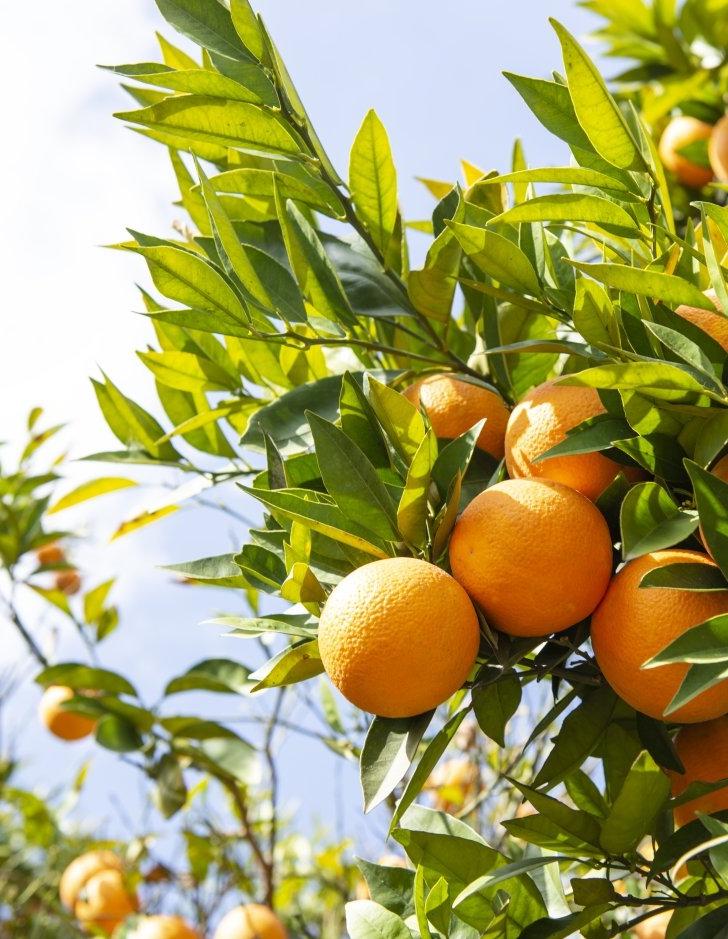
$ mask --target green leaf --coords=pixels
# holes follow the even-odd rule
[[[357,215],[367,229],[382,255],[386,256],[396,225],[398,212],[397,201],[397,176],[386,131],[375,111],[370,110],[365,117],[352,146],[349,167],[349,186]]]
[[[143,109],[115,113],[115,117],[133,124],[140,124],[153,130],[161,131],[196,152],[195,143],[210,144],[220,147],[281,154],[290,158],[304,158],[304,147],[299,137],[275,112],[250,103],[194,94],[187,94],[167,98]],[[204,158],[206,154],[200,150],[198,154]]]
[[[328,320],[351,326],[356,325],[356,318],[340,280],[316,231],[290,199],[284,200],[276,184],[275,191],[276,207],[290,265],[304,296],[320,316]]]
[[[537,811],[570,837],[574,838],[588,848],[594,848],[599,845],[600,831],[600,823],[592,814],[571,808],[561,800],[549,796],[538,790],[520,783],[516,780],[508,780],[524,795]]]
[[[567,939],[572,936],[588,934],[580,931],[585,927],[587,927],[609,910],[609,905],[602,904],[598,906],[590,906],[579,912],[570,914],[560,917],[539,919],[527,926],[519,935],[519,939]]]
[[[430,428],[414,455],[408,470],[404,489],[397,510],[397,527],[403,539],[416,547],[424,547],[427,537],[428,499],[431,475],[438,453],[437,438]]]
[[[315,444],[317,460],[326,489],[345,515],[384,540],[398,540],[397,511],[387,489],[379,478],[375,469],[361,450],[340,428],[311,412],[306,412]]]
[[[373,900],[399,916],[406,917],[412,914],[414,908],[413,891],[415,875],[412,871],[404,868],[375,864],[357,857],[357,864],[363,874]]]
[[[138,352],[139,357],[154,375],[157,380],[163,384],[176,389],[193,393],[209,391],[235,391],[239,384],[236,379],[214,362],[190,352],[175,351],[151,352]]]
[[[704,389],[690,373],[671,363],[651,361],[636,361],[628,363],[619,363],[599,365],[558,379],[560,384],[592,387],[606,389],[633,390],[668,399],[679,397],[687,392],[695,394],[705,393]]]
[[[453,232],[467,254],[480,269],[498,281],[518,291],[537,296],[541,294],[540,283],[528,257],[518,245],[496,232],[466,224],[450,221],[448,226]]]
[[[235,587],[244,587],[248,584],[241,575],[239,565],[235,563],[235,555],[227,554],[198,559],[173,565],[166,565],[164,569],[173,571],[188,579],[218,586]]]
[[[201,690],[227,694],[245,694],[250,690],[252,683],[249,679],[249,669],[239,663],[224,659],[207,659],[194,665],[182,675],[170,681],[165,688],[164,695],[170,695],[186,691]]]
[[[580,276],[576,281],[576,289],[573,312],[574,325],[587,342],[597,345],[619,346],[619,328],[612,303],[606,291],[599,283]]]
[[[642,578],[640,582],[640,588],[664,588],[693,591],[723,592],[728,590],[728,583],[719,568],[703,563],[677,562],[648,571]]]
[[[400,917],[371,900],[358,900],[346,903],[346,920],[347,934],[353,939],[411,939],[411,932]]]
[[[648,553],[670,547],[682,541],[693,533],[697,527],[697,520],[694,515],[681,510],[662,486],[654,482],[644,482],[633,486],[626,495],[622,503],[620,514],[620,522],[623,560],[628,561]]]
[[[432,470],[432,478],[443,497],[447,496],[453,482],[457,476],[464,477],[477,447],[477,441],[485,424],[485,418],[458,437],[446,444],[439,453]]]
[[[375,717],[369,727],[361,753],[360,762],[360,777],[364,800],[364,811],[369,812],[386,798],[403,778],[416,754],[423,736],[433,716],[433,711],[410,718],[389,718]]]
[[[95,497],[137,485],[136,481],[120,477],[102,477],[85,482],[64,495],[49,508],[47,514],[51,514],[81,503]]]
[[[535,197],[517,205],[490,220],[489,225],[530,223],[535,222],[588,222],[637,234],[638,227],[633,217],[620,205],[609,200],[583,193],[556,193]]]
[[[284,458],[311,449],[313,441],[308,421],[305,415],[309,410],[330,420],[335,420],[342,379],[340,375],[332,375],[319,380],[296,387],[260,409],[252,418],[240,442],[244,447],[265,451],[264,432],[269,435]]]
[[[723,663],[728,661],[728,614],[719,614],[690,628],[643,664],[642,669],[649,669],[676,662],[682,663],[701,664]]]
[[[534,781],[534,786],[538,787],[546,783],[552,785],[561,780],[575,769],[579,768],[597,746],[611,720],[617,700],[613,692],[608,687],[601,687],[591,692],[564,720],[552,748]]]
[[[367,373],[365,381],[365,393],[378,419],[395,449],[405,461],[409,464],[425,437],[425,423],[419,410],[406,398],[387,385],[383,384]]]
[[[290,635],[305,638],[315,638],[315,630],[312,626],[306,627],[306,623],[310,622],[309,614],[279,614],[266,617],[252,617],[224,616],[204,621],[208,624],[232,628],[232,635],[236,637],[253,638],[267,632],[277,634]]]
[[[390,834],[398,824],[404,814],[417,797],[430,774],[447,748],[469,711],[470,707],[465,707],[455,713],[429,742],[408,782],[393,814],[390,826]]]
[[[728,577],[728,484],[715,475],[705,470],[690,460],[686,460],[685,465],[693,484],[703,537],[710,553],[723,572],[724,576]]]
[[[576,166],[568,167],[552,167],[530,168],[504,174],[484,178],[480,184],[485,185],[512,183],[516,186],[540,182],[544,183],[592,187],[600,189],[610,189],[625,193],[628,189],[622,182],[597,170]],[[520,198],[519,202],[525,201]]]
[[[573,36],[559,23],[551,17],[550,21],[561,43],[569,90],[578,120],[596,151],[611,164],[621,169],[644,169],[644,163],[619,107],[609,92],[597,68]]]
[[[278,106],[278,99],[275,88],[266,75],[257,65],[238,63],[235,69],[234,78],[225,76],[219,72],[201,68],[173,69],[154,63],[144,62],[135,64],[111,67],[104,67],[115,73],[143,83],[185,93],[190,93],[224,99],[241,101],[273,107]]]
[[[609,854],[620,855],[633,851],[645,835],[649,833],[658,815],[668,798],[670,790],[670,780],[648,753],[643,752],[636,759],[609,813],[602,826],[601,845]]]
[[[616,440],[620,440],[628,437],[633,433],[628,423],[624,420],[606,413],[588,419],[568,430],[564,439],[534,459],[534,463],[556,456],[595,452],[610,449]]]
[[[162,16],[179,32],[201,46],[236,59],[249,59],[249,54],[235,31],[229,11],[219,0],[157,0],[157,5]]]
[[[725,661],[695,664],[690,666],[677,691],[663,713],[666,719],[670,716],[700,695],[721,683],[728,677],[728,665]]]
[[[723,904],[698,918],[679,933],[679,939],[721,939],[725,935],[728,924],[728,904]]]
[[[611,263],[591,263],[568,261],[574,267],[606,285],[624,291],[658,299],[671,306],[683,304],[714,311],[712,303],[698,288],[688,281],[678,276],[657,271],[641,269],[627,265]]]
[[[178,759],[171,754],[164,754],[154,767],[153,774],[156,784],[152,794],[152,800],[162,815],[168,819],[172,817],[185,805],[187,798],[187,789]]]
[[[46,688],[52,685],[64,685],[76,690],[91,690],[104,691],[114,694],[127,694],[136,697],[136,690],[125,678],[114,672],[105,669],[97,668],[75,663],[64,663],[46,668],[37,675],[35,679],[36,683]]]
[[[637,711],[636,716],[636,724],[640,742],[650,754],[657,764],[665,769],[684,774],[684,767],[678,755],[675,744],[664,722],[657,720]]]
[[[248,0],[231,0],[230,6],[233,25],[236,32],[247,49],[256,59],[260,60],[264,57],[265,51],[264,37],[257,17]]]
[[[373,410],[366,397],[360,383],[348,372],[343,376],[339,401],[339,409],[341,429],[363,451],[374,466],[378,468],[385,468],[390,466],[389,454],[384,437]]]
[[[324,671],[319,653],[317,639],[300,641],[283,650],[249,676],[252,683],[251,692],[257,692],[268,688],[285,686],[303,681],[320,674]]]
[[[344,208],[335,192],[318,176],[308,170],[304,164],[290,162],[277,165],[272,169],[249,166],[232,169],[212,177],[209,182],[216,192],[255,199],[274,200],[276,184],[283,200],[291,199],[298,203],[302,203],[333,217],[340,218],[344,216]]]
[[[223,736],[214,736],[201,740],[199,747],[211,772],[216,776],[224,775],[235,779],[245,785],[254,785],[260,782],[260,771],[255,749],[249,743],[229,732]]]
[[[245,310],[238,296],[215,268],[201,257],[188,251],[166,246],[147,247],[139,245],[128,248],[144,257],[149,267],[150,273],[157,289],[166,297],[196,309],[210,312],[235,323],[242,323],[245,318]]]
[[[558,82],[517,75],[506,71],[504,74],[524,100],[533,113],[548,131],[566,142],[569,146],[580,150],[591,151],[592,147],[588,137],[580,125],[567,86]]]
[[[479,725],[485,734],[501,746],[505,748],[505,726],[515,713],[521,701],[521,684],[515,672],[497,672],[495,676],[478,683],[472,690],[473,710]]]
[[[96,741],[102,746],[115,752],[125,753],[140,749],[144,743],[143,739],[134,726],[123,718],[112,714],[107,714],[100,719],[96,725],[95,734]]]

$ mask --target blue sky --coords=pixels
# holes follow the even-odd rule
[[[0,363],[0,439],[17,439],[26,412],[35,404],[45,404],[51,421],[71,421],[65,439],[76,456],[113,444],[95,406],[88,379],[101,365],[128,394],[152,406],[151,381],[134,354],[149,338],[133,283],[145,277],[138,260],[97,247],[124,237],[125,226],[165,235],[179,213],[169,205],[176,194],[164,150],[125,129],[109,115],[129,103],[111,77],[93,64],[149,61],[157,57],[152,31],[163,27],[151,0],[126,0],[125,4],[74,0],[72,17],[64,4],[15,4],[0,41],[0,57],[13,88],[4,115],[13,135],[0,154],[4,188],[4,223],[0,232],[4,272],[3,340]],[[500,73],[504,69],[543,77],[560,65],[559,47],[546,16],[556,16],[578,35],[590,28],[589,16],[568,0],[510,0],[508,4],[467,0],[343,4],[330,0],[293,4],[279,0],[258,2],[328,150],[342,171],[346,168],[349,145],[367,109],[374,106],[389,131],[398,169],[401,199],[408,219],[427,216],[433,201],[414,176],[456,179],[460,157],[488,168],[507,169],[514,137],[521,137],[532,166],[565,161],[564,147],[542,130]],[[201,658],[233,654],[247,660],[247,648],[198,623],[216,612],[237,612],[230,595],[176,586],[158,565],[227,551],[245,536],[219,512],[185,512],[109,547],[108,538],[120,516],[136,507],[136,494],[77,512],[67,520],[88,529],[93,542],[77,554],[91,584],[121,570],[117,599],[123,607],[123,628],[101,649],[104,661],[133,676],[150,701],[165,680]],[[139,781],[134,773],[91,745],[60,746],[36,727],[33,716],[38,694],[30,687],[15,699],[13,713],[4,715],[5,731],[16,735],[19,753],[27,760],[25,779],[43,790],[72,775],[85,759],[93,759],[89,783],[76,815],[106,820],[110,830],[125,830],[114,800],[124,804],[135,825],[139,820]],[[284,797],[307,827],[318,817],[329,821],[336,780],[332,755],[312,741],[288,737],[281,752]],[[376,854],[382,824],[363,820],[353,768],[344,768],[344,829]],[[63,625],[58,648],[62,658],[81,654]],[[9,635],[0,646],[0,666],[20,651]],[[26,613],[44,632],[53,622],[38,623],[35,606]],[[239,705],[222,702],[216,713],[231,714]],[[83,465],[72,470],[75,482],[89,472]]]

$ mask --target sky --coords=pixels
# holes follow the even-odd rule
[[[111,114],[127,108],[130,100],[97,65],[159,60],[153,30],[165,29],[152,0],[74,0],[74,4],[18,3],[8,10],[0,37],[0,62],[5,73],[4,144],[0,150],[4,211],[0,234],[3,292],[0,356],[0,440],[17,441],[30,407],[44,404],[49,422],[70,422],[62,440],[76,457],[117,446],[100,418],[88,378],[103,369],[125,392],[153,409],[151,377],[133,353],[151,340],[134,283],[147,283],[141,260],[101,247],[124,238],[126,226],[168,237],[179,212],[171,204],[177,193],[164,149],[124,128]],[[520,136],[531,165],[558,164],[566,159],[563,146],[541,128],[500,72],[504,69],[540,77],[561,66],[558,43],[546,19],[553,15],[579,36],[593,21],[570,0],[487,2],[480,0],[395,0],[348,4],[333,0],[260,0],[257,4],[278,44],[319,133],[340,171],[346,169],[349,145],[366,111],[374,106],[388,129],[398,170],[401,201],[408,219],[424,218],[432,211],[432,200],[415,176],[454,180],[462,157],[484,168],[508,169],[513,139]],[[137,494],[95,503],[62,519],[88,530],[92,541],[76,555],[90,585],[121,571],[115,598],[123,608],[123,627],[102,646],[103,661],[131,674],[151,701],[165,679],[205,657],[247,655],[249,649],[198,623],[221,611],[240,612],[227,594],[177,586],[160,565],[228,551],[244,540],[243,528],[216,511],[184,512],[109,546],[114,523],[137,507]],[[29,686],[13,700],[13,712],[3,716],[5,731],[25,760],[25,780],[46,792],[61,774],[70,779],[85,759],[93,760],[88,785],[75,816],[96,818],[114,832],[140,823],[140,784],[135,772],[89,743],[63,747],[38,728],[33,716],[39,693]],[[284,801],[297,809],[303,828],[331,815],[335,758],[312,741],[288,737],[281,752]],[[343,829],[375,852],[382,824],[362,820],[354,767],[343,768]],[[1,624],[0,666],[21,654],[7,625]],[[65,659],[82,654],[65,626],[59,632],[58,656]],[[74,484],[94,470],[81,463],[69,471]],[[32,623],[47,626],[31,603],[26,609]],[[156,484],[170,479],[147,476]]]

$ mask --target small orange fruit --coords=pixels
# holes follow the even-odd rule
[[[54,585],[56,590],[60,591],[66,595],[71,596],[79,592],[81,585],[81,579],[79,573],[74,569],[57,571],[54,580]]]
[[[680,305],[675,312],[679,315],[701,329],[715,340],[724,350],[728,353],[728,317],[723,316],[721,312],[716,312],[686,305]],[[722,310],[714,290],[710,289],[704,293],[711,301],[718,311]]]
[[[612,571],[612,542],[605,519],[592,502],[575,490],[549,480],[517,479],[500,482],[479,494],[467,507],[456,524],[450,542],[450,561],[453,575],[483,611],[490,625],[510,635],[537,637],[564,630],[589,616],[604,594]]]
[[[71,688],[64,686],[49,686],[44,692],[39,705],[39,714],[42,722],[50,732],[61,739],[68,741],[73,741],[81,739],[93,733],[96,725],[96,720],[84,714],[78,713],[63,709],[61,705],[75,696],[75,692]]]
[[[65,559],[65,553],[63,549],[59,544],[54,542],[41,546],[36,552],[36,556],[39,564],[44,566],[62,563]]]
[[[670,772],[672,796],[678,796],[694,781],[709,783],[716,782],[728,777],[728,715],[713,720],[681,728],[675,740],[677,753],[685,769],[685,773]],[[697,811],[710,815],[728,808],[728,788],[723,788],[694,799],[675,808],[674,813],[676,826],[682,826],[693,820]]]
[[[702,188],[713,179],[713,170],[702,166],[683,156],[679,151],[695,141],[708,140],[713,132],[712,125],[685,114],[674,118],[669,122],[662,134],[659,144],[659,155],[665,167],[674,174],[680,183],[691,188]]]
[[[635,925],[632,929],[638,939],[664,939],[672,914],[672,910],[665,910]]]
[[[465,591],[449,574],[432,564],[418,559],[397,557],[368,563],[349,574],[334,588],[323,609],[319,627],[319,649],[324,666],[333,683],[348,700],[364,711],[387,717],[406,717],[428,711],[445,701],[461,687],[474,664],[479,646],[479,626],[476,613]]]
[[[152,916],[145,916],[133,929],[129,935],[129,939],[200,939],[200,933],[194,929],[181,917],[168,915],[156,915]]]
[[[728,613],[728,591],[710,592],[687,591],[670,588],[640,588],[641,579],[650,571],[674,563],[695,563],[716,566],[708,556],[700,552],[677,549],[669,549],[648,554],[627,563],[613,579],[602,601],[593,614],[591,624],[592,645],[602,673],[617,694],[638,711],[657,719],[663,719],[664,712],[688,670],[688,664],[675,663],[646,670],[640,668],[644,663],[692,627],[713,616]],[[708,720],[728,711],[728,679],[702,693],[672,714],[669,719],[688,724]]]
[[[87,929],[94,928],[109,936],[124,920],[138,909],[136,899],[126,888],[123,875],[120,871],[110,869],[99,872],[86,882],[75,904],[74,913],[79,922]]]
[[[137,909],[136,896],[128,891],[124,882],[122,864],[118,857],[110,851],[102,850],[89,852],[76,858],[65,870],[60,881],[60,897],[62,902],[85,927],[100,930],[108,936],[115,928]]]
[[[215,933],[214,939],[287,939],[288,934],[282,922],[269,907],[255,903],[236,907],[224,916]]]
[[[708,150],[711,167],[717,179],[723,182],[728,181],[728,116],[724,116],[716,124],[713,129],[709,142]]]
[[[624,468],[600,452],[595,452],[551,457],[536,463],[537,458],[565,439],[568,431],[590,418],[606,412],[595,388],[562,385],[548,381],[531,390],[513,409],[506,429],[505,448],[506,465],[511,478],[542,478],[565,484],[594,501]]]
[[[461,435],[483,418],[487,419],[477,441],[477,447],[498,459],[502,458],[504,451],[504,436],[509,413],[505,403],[497,392],[474,382],[443,373],[429,376],[416,382],[404,391],[405,397],[413,404],[424,409],[437,437],[453,439]]]

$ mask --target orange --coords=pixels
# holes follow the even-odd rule
[[[87,929],[95,928],[109,935],[129,916],[137,910],[136,898],[125,886],[123,874],[118,870],[109,869],[98,872],[86,882],[75,904],[74,913],[79,922]]]
[[[701,329],[715,340],[724,350],[728,353],[728,317],[723,316],[721,312],[716,312],[711,311],[685,305],[681,305],[676,310],[677,314]],[[713,289],[705,291],[705,294],[719,311],[721,307]]]
[[[676,750],[685,770],[684,774],[670,772],[672,796],[678,796],[692,783],[696,781],[708,783],[715,782],[728,777],[728,715],[713,720],[681,728],[675,740]],[[696,810],[710,815],[728,808],[728,788],[723,788],[694,799],[677,807],[674,812],[676,826],[682,826],[694,819]]]
[[[269,907],[260,904],[252,903],[234,908],[221,921],[215,933],[214,939],[287,939],[288,933],[281,921]]]
[[[61,705],[75,696],[75,692],[71,688],[64,686],[49,686],[44,692],[39,705],[39,715],[42,722],[50,732],[61,739],[68,741],[75,741],[90,735],[95,729],[96,721],[87,715],[63,709]]]
[[[69,596],[77,594],[81,587],[81,579],[78,571],[71,569],[56,572],[54,583],[55,589]]]
[[[180,917],[167,915],[157,915],[153,916],[146,916],[131,931],[128,939],[200,939],[200,934]]]
[[[450,813],[456,812],[472,801],[478,792],[479,775],[477,766],[469,760],[464,758],[458,758],[445,761],[437,766],[426,781],[424,788],[432,793],[434,806],[439,810]]]
[[[565,630],[588,616],[599,602],[607,587],[612,569],[612,543],[606,521],[593,503],[573,489],[548,480],[516,479],[498,483],[478,495],[467,507],[456,524],[450,542],[450,562],[454,576],[483,611],[490,625],[510,635],[535,637]]]
[[[702,188],[713,179],[713,170],[695,163],[678,152],[691,143],[702,140],[709,140],[713,131],[713,126],[688,115],[682,115],[672,119],[663,131],[659,144],[659,155],[665,167],[674,174],[680,183],[691,188]]]
[[[99,929],[108,935],[122,922],[137,909],[136,898],[125,886],[121,861],[115,854],[106,850],[87,852],[75,859],[66,869],[61,878],[59,890],[62,903],[69,909],[84,926]]]
[[[551,457],[539,462],[533,462],[541,455],[565,439],[568,431],[588,419],[606,412],[596,389],[556,384],[550,381],[535,387],[517,404],[511,414],[506,431],[505,454],[508,473],[513,478],[534,477],[548,479],[567,485],[594,501],[624,468],[600,452]]]
[[[428,376],[416,382],[404,391],[405,397],[414,405],[424,410],[437,437],[453,439],[461,435],[485,417],[486,423],[477,440],[477,447],[500,460],[504,452],[504,436],[509,413],[505,403],[498,393],[481,385],[444,373]]]
[[[593,647],[597,661],[606,679],[619,696],[637,710],[660,720],[688,669],[688,664],[677,663],[642,671],[641,665],[692,627],[713,616],[728,613],[728,591],[710,592],[684,591],[671,588],[640,588],[639,583],[648,571],[674,563],[696,563],[716,566],[707,555],[696,551],[672,549],[648,554],[627,563],[613,579],[603,600],[592,616],[591,630]],[[708,720],[728,711],[728,681],[722,681],[670,715],[670,720],[686,723]]]
[[[633,927],[632,931],[638,939],[664,939],[672,914],[672,910],[664,910],[645,920]]]
[[[62,547],[56,543],[50,543],[40,547],[36,552],[37,561],[41,565],[49,565],[62,563],[65,559],[65,553]]]
[[[412,558],[389,558],[366,564],[346,576],[333,590],[326,603],[320,619],[319,646],[323,664],[333,683],[347,699],[362,710],[384,717],[406,717],[428,711],[445,701],[461,687],[474,664],[479,646],[479,626],[476,613],[465,591],[449,574],[428,562]]]
[[[728,116],[725,116],[717,122],[712,131],[708,147],[710,164],[713,171],[718,180],[723,181],[728,180]]]

